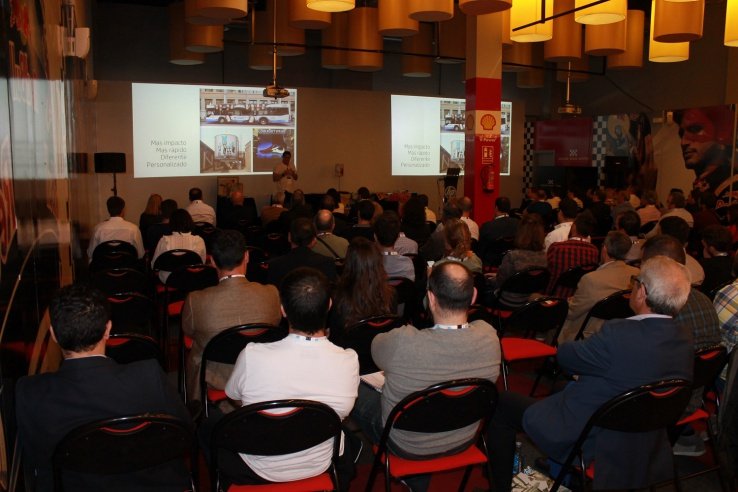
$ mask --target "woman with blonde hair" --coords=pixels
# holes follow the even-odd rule
[[[446,256],[435,263],[441,263],[449,261],[455,261],[463,264],[474,274],[483,274],[483,265],[482,260],[471,250],[471,236],[467,224],[463,221],[456,219],[446,224],[443,230],[446,246]]]
[[[139,228],[143,237],[146,237],[146,232],[149,226],[162,222],[161,208],[162,198],[160,194],[151,194],[148,199],[146,207],[142,214],[140,215]]]

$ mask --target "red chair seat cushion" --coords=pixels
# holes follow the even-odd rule
[[[191,350],[194,342],[192,338],[188,336],[184,335],[183,338],[183,342],[184,346],[187,350]]]
[[[502,319],[506,319],[510,317],[514,311],[510,310],[498,309],[493,309],[492,312],[493,315],[498,317]]]
[[[181,315],[182,307],[183,309],[184,300],[179,300],[181,301],[176,301],[169,304],[167,306],[168,315],[171,317],[177,316]]]
[[[677,426],[685,425],[694,422],[702,420],[707,420],[709,417],[708,413],[702,409],[697,409],[695,412],[677,422]]]
[[[259,485],[232,485],[228,488],[228,492],[313,492],[330,490],[334,490],[333,482],[329,473],[324,473],[315,477],[296,481],[280,483],[274,483]]]
[[[487,462],[487,458],[483,452],[476,446],[471,446],[463,451],[454,455],[434,458],[426,460],[409,460],[390,454],[390,469],[392,477],[402,477],[411,475],[431,473],[462,468],[467,466],[481,464]],[[374,451],[376,454],[377,450],[375,445]]]
[[[221,401],[226,399],[227,397],[225,390],[221,389],[211,388],[207,388],[207,395],[208,401],[212,402],[216,402]]]
[[[502,338],[501,343],[505,361],[510,361],[555,356],[557,352],[556,348],[536,340],[521,338],[514,338]]]

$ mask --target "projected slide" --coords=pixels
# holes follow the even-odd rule
[[[281,159],[281,154],[287,150],[292,152],[295,166],[297,90],[290,90],[290,97],[278,100],[263,97],[261,87],[227,87],[151,84],[132,84],[134,155],[134,177],[153,177],[223,175],[268,174]]]
[[[392,175],[424,176],[445,174],[449,168],[460,168],[463,174],[465,151],[465,99],[455,99],[391,95],[392,152]],[[503,175],[509,174],[511,103],[502,101],[500,120],[501,156],[500,170]]]

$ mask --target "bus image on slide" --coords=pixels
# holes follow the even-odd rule
[[[271,104],[258,111],[255,117],[256,121],[261,125],[290,124],[293,118],[289,104]]]

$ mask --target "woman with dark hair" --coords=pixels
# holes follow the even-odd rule
[[[482,261],[471,249],[471,237],[470,232],[466,223],[460,220],[454,219],[446,224],[443,230],[446,246],[446,256],[437,262],[437,264],[449,261],[455,261],[463,264],[474,274],[483,274],[483,266]]]
[[[526,214],[521,219],[514,241],[514,249],[510,250],[503,258],[495,280],[495,287],[499,289],[507,279],[516,273],[532,267],[547,268],[547,260],[544,245],[545,233],[542,218],[537,214]],[[522,305],[528,298],[529,294],[516,294],[504,293],[501,300],[506,304],[511,306]]]
[[[394,295],[394,290],[387,282],[387,275],[384,268],[382,255],[376,243],[361,237],[357,237],[349,244],[342,273],[338,281],[334,298],[333,308],[329,317],[330,339],[339,346],[343,343],[343,339],[347,328],[361,320],[375,315],[392,314],[396,311]]]
[[[402,209],[402,216],[401,220],[402,224],[401,231],[409,238],[417,242],[420,248],[428,239],[432,232],[425,218],[425,208],[421,200],[416,197],[411,197],[404,205]]]
[[[146,232],[149,226],[159,223],[162,221],[161,207],[162,199],[161,195],[152,193],[148,199],[146,207],[144,211],[140,216],[139,223],[139,228],[143,237],[146,237]]]
[[[164,252],[176,249],[183,249],[193,251],[199,255],[204,263],[206,259],[206,248],[204,240],[199,236],[193,235],[192,232],[194,225],[190,214],[184,209],[178,209],[172,213],[169,223],[172,231],[171,235],[165,235],[159,240],[152,258],[152,267],[159,256]],[[160,280],[165,283],[170,273],[171,272],[159,271]]]

